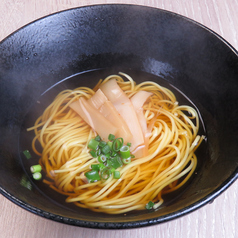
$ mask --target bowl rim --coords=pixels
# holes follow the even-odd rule
[[[153,225],[159,224],[170,221],[188,214],[212,202],[235,182],[238,178],[238,165],[234,172],[218,187],[212,192],[207,195],[198,201],[184,208],[172,213],[154,218],[136,221],[129,221],[117,223],[113,222],[92,222],[69,218],[51,213],[30,205],[20,199],[17,198],[10,193],[5,190],[4,188],[0,187],[0,193],[6,198],[15,204],[24,209],[32,213],[51,220],[65,224],[87,228],[106,229],[127,229],[145,227]],[[213,30],[202,24],[190,18],[171,11],[155,7],[143,5],[133,4],[115,4],[109,3],[111,4],[96,4],[74,7],[52,13],[36,19],[26,24],[14,31],[10,34],[0,41],[0,45],[7,40],[23,29],[34,23],[55,15],[58,15],[64,12],[68,12],[73,11],[78,9],[100,7],[108,7],[112,6],[121,7],[132,7],[145,8],[171,14],[179,18],[181,18],[194,24],[202,28],[217,38],[229,48],[233,51],[233,52],[238,58],[238,51],[230,43],[217,33]]]

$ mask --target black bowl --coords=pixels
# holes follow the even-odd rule
[[[237,51],[215,33],[203,26],[189,19],[167,11],[147,7],[128,5],[100,5],[73,9],[55,14],[36,21],[22,28],[8,37],[0,43],[0,191],[4,196],[25,209],[46,218],[64,223],[83,227],[102,228],[133,228],[157,224],[174,219],[190,212],[202,206],[211,201],[224,191],[238,176],[238,158],[237,154],[238,142],[238,106],[238,56]],[[41,182],[34,182],[26,188],[22,184],[22,179],[31,180],[27,167],[29,162],[22,157],[22,152],[28,144],[28,140],[25,134],[25,128],[36,115],[35,106],[42,94],[47,95],[47,102],[60,90],[81,85],[92,85],[100,78],[121,71],[132,75],[139,81],[146,79],[154,80],[173,88],[181,99],[188,101],[198,108],[203,122],[202,127],[207,136],[207,140],[198,152],[199,165],[195,175],[180,192],[173,195],[174,199],[169,198],[165,206],[156,211],[144,211],[118,215],[112,215],[97,213],[67,205],[63,198],[43,186]]]

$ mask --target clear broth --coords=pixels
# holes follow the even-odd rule
[[[26,129],[34,125],[36,119],[42,114],[45,109],[54,99],[58,93],[66,89],[74,89],[83,86],[93,88],[100,79],[103,79],[109,75],[114,74],[118,74],[118,71],[105,69],[100,69],[74,75],[65,79],[60,81],[42,93],[41,97],[37,100],[35,104],[29,111],[25,118],[21,131],[19,142],[20,157],[22,166],[28,178],[33,185],[32,189],[36,189],[53,202],[60,206],[74,211],[78,209],[80,211],[81,208],[79,208],[73,204],[69,204],[65,202],[66,196],[60,194],[56,192],[43,183],[42,180],[38,181],[33,180],[30,170],[30,166],[34,164],[38,164],[39,156],[35,155],[31,148],[32,140],[34,136],[34,132],[27,132]],[[201,115],[195,104],[183,93],[164,79],[154,75],[139,71],[133,71],[128,69],[120,72],[128,73],[138,84],[144,81],[153,81],[171,90],[175,95],[180,105],[182,104],[191,106],[196,109],[200,117],[199,134],[202,135],[206,135],[205,126]],[[206,140],[200,146],[196,152],[198,159],[198,164],[195,173],[183,187],[176,191],[163,197],[165,201],[163,206],[167,206],[180,197],[183,193],[192,183],[194,177],[198,173],[208,156],[208,150]],[[25,150],[29,150],[32,156],[32,159],[26,159],[22,152]],[[131,213],[138,213],[135,211]]]

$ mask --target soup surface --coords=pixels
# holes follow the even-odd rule
[[[100,179],[96,181],[89,181],[85,175],[88,171],[92,170],[91,164],[99,164],[98,160],[90,156],[84,161],[81,156],[75,166],[67,169],[65,164],[72,162],[72,158],[60,162],[61,164],[57,165],[51,162],[47,169],[46,164],[41,154],[36,155],[32,149],[32,140],[35,135],[33,130],[27,131],[43,113],[59,93],[66,90],[75,90],[76,88],[83,87],[94,89],[100,79],[104,79],[112,73],[106,70],[98,70],[76,75],[66,79],[53,86],[46,91],[42,95],[26,116],[22,129],[20,141],[20,151],[29,150],[32,156],[31,160],[22,156],[22,164],[30,180],[32,180],[32,175],[30,171],[31,166],[39,163],[39,159],[44,171],[42,180],[38,181],[33,181],[35,188],[55,202],[70,209],[74,209],[71,203],[73,203],[80,207],[87,208],[99,212],[113,213],[113,214],[130,212],[134,210],[149,209],[157,209],[162,205],[168,204],[181,195],[184,189],[190,185],[193,176],[195,176],[206,156],[206,142],[201,143],[205,138],[205,128],[200,114],[194,103],[180,91],[163,79],[153,75],[141,72],[134,72],[130,71],[125,75],[119,75],[125,82],[129,82],[127,77],[131,77],[137,85],[141,85],[140,90],[136,90],[132,93],[131,86],[122,83],[118,83],[130,100],[138,91],[151,91],[153,96],[148,96],[143,105],[143,111],[147,118],[147,130],[149,127],[149,134],[150,142],[146,152],[141,154],[136,152],[135,148],[131,149],[131,156],[130,163],[123,163],[115,169],[120,173],[118,178],[109,177],[105,179]],[[188,137],[185,127],[179,127],[179,132],[174,133],[172,122],[173,118],[177,118],[188,125],[192,132],[189,140],[189,146],[183,145]],[[90,151],[88,146],[89,138],[96,138],[95,128],[91,128],[88,124],[84,122],[84,126],[88,127],[90,134],[84,144],[88,155]],[[157,99],[155,96],[157,89],[150,89],[151,85],[143,85],[143,81],[147,81],[158,84],[165,91],[159,94]],[[163,143],[167,143],[164,139],[168,133],[178,134],[175,142],[172,138],[159,152],[155,152]],[[86,170],[81,170],[74,175],[74,179],[69,182],[62,182],[64,177],[71,174],[83,164]],[[157,100],[163,101],[158,106],[157,111],[149,109],[153,100]],[[81,118],[69,105],[67,111],[71,110],[72,117],[81,121]],[[179,172],[172,175],[165,172],[179,168],[182,166]],[[42,144],[36,142],[36,150],[42,153]],[[161,180],[162,185],[153,188],[153,184]],[[162,182],[171,176],[171,180],[166,183]],[[135,194],[140,194],[144,189],[144,194],[139,197]],[[171,112],[172,117],[168,116],[166,110]],[[195,156],[193,152],[197,149],[200,144]],[[155,156],[158,160],[156,163],[154,159]],[[93,95],[88,94],[88,99]],[[163,128],[167,128],[168,123],[168,132]],[[102,140],[107,142],[107,137]],[[43,184],[43,178],[47,182]],[[81,182],[75,182],[78,178]],[[61,147],[66,146],[63,142]],[[188,150],[192,152],[189,156]],[[53,147],[53,140],[50,142]],[[165,122],[165,127],[161,126]],[[60,195],[56,191],[63,193]],[[138,200],[137,204],[133,200]],[[154,152],[156,155],[151,157]],[[196,125],[191,129],[193,124]],[[145,160],[140,163],[141,159]],[[143,173],[148,175],[142,176]],[[90,195],[83,197],[85,194]],[[46,156],[50,157],[50,153]],[[164,177],[160,174],[164,173]],[[154,180],[150,180],[152,176]],[[91,197],[95,197],[94,201]]]

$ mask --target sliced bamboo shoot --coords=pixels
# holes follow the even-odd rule
[[[108,100],[104,93],[99,89],[98,89],[93,96],[89,99],[88,98],[88,102],[89,104],[97,109],[99,109],[105,102],[106,101]]]
[[[115,134],[118,132],[118,128],[115,126],[93,107],[87,102],[87,100],[81,97],[79,100],[74,102],[69,105],[75,112],[79,114],[82,119],[96,131],[103,140],[107,140],[109,134]]]
[[[136,112],[142,129],[144,136],[146,135],[147,131],[147,124],[145,116],[144,117],[143,106],[144,104],[147,100],[152,94],[151,92],[141,91],[139,91],[130,99],[133,105]]]
[[[132,152],[135,148],[144,143],[144,138],[140,124],[136,113],[132,104],[130,100],[117,83],[118,82],[114,79],[113,79],[100,86],[100,88],[102,91],[106,96],[112,103],[118,112],[119,113],[126,123],[132,135],[131,144],[131,150]]]
[[[114,135],[118,138],[121,137],[123,138],[125,143],[131,142],[132,136],[132,135],[127,125],[124,120],[119,114],[118,112],[110,101],[105,101],[103,105],[101,106],[99,110],[102,115],[107,119],[115,126],[119,129],[117,133]]]
[[[144,104],[147,100],[152,94],[151,92],[141,91],[139,91],[130,99],[132,103],[137,114],[138,119],[141,126],[144,138],[144,146],[137,147],[135,151],[133,152],[136,158],[142,157],[148,155],[148,144],[150,133],[151,132],[148,132],[147,124],[145,116],[144,117],[143,106]]]

